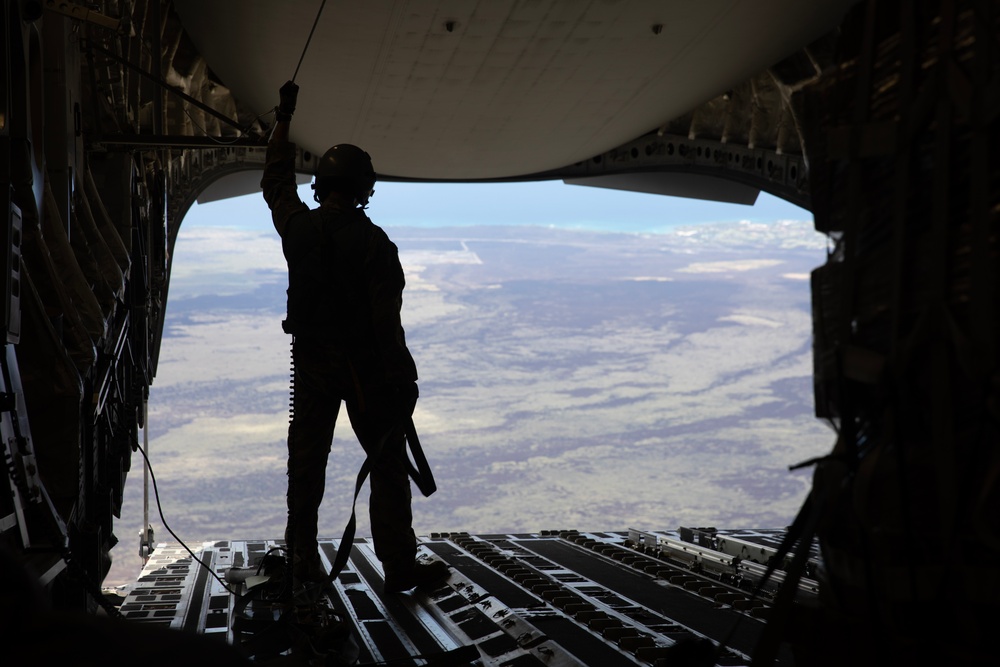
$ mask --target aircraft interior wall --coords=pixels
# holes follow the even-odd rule
[[[1000,369],[1000,6],[994,1],[955,0],[895,2],[858,3],[834,38],[819,41],[735,92],[742,109],[752,107],[751,98],[776,100],[755,130],[745,113],[711,113],[711,105],[635,138],[665,147],[673,136],[715,143],[683,165],[691,171],[745,168],[743,186],[771,183],[788,197],[809,203],[818,228],[834,241],[829,261],[812,275],[816,412],[839,432],[836,447],[817,463],[813,491],[801,517],[801,540],[818,539],[825,567],[817,605],[802,609],[775,596],[763,642],[793,644],[801,664],[889,664],[932,657],[944,664],[986,664],[994,654],[992,635],[1000,616]],[[88,5],[4,0],[0,20],[0,180],[5,349],[0,358],[0,419],[8,490],[0,494],[0,546],[29,571],[50,604],[62,610],[91,612],[108,604],[100,590],[129,471],[159,350],[173,243],[183,214],[208,184],[225,175],[260,166],[266,123],[239,104],[198,53],[168,1],[105,2]],[[567,166],[565,177],[611,176],[595,160],[585,167]],[[184,145],[205,135],[234,143],[205,150]],[[636,145],[612,156],[623,161],[653,159]],[[298,153],[298,171],[308,173],[314,156]],[[172,143],[142,144],[142,137],[172,138]],[[465,535],[461,539],[483,552],[491,550]]]

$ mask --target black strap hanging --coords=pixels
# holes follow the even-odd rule
[[[423,452],[413,421],[411,416],[406,427],[406,440],[413,459],[412,463],[408,458],[406,462],[409,475],[425,497],[431,496],[437,489],[435,481],[430,467]]]
[[[352,505],[352,512],[337,549],[337,554],[328,577],[328,581],[334,581],[346,565],[356,533],[356,502],[365,481],[370,473],[372,465],[372,456],[368,455],[361,467],[357,475]],[[429,496],[435,492],[437,487],[430,467],[424,455],[411,416],[406,427],[406,439],[415,463],[407,459],[406,463],[409,475],[424,496]],[[382,448],[382,442],[375,451],[375,456],[380,455]]]

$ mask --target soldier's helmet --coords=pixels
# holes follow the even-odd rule
[[[367,205],[369,199],[374,192],[373,188],[376,180],[376,175],[369,154],[355,145],[349,144],[339,144],[330,148],[320,159],[313,188],[317,202],[322,202],[330,192],[334,191],[353,196],[362,207]]]

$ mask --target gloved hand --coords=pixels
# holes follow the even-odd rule
[[[277,110],[276,116],[278,120],[289,120],[295,111],[299,86],[291,81],[287,81],[279,90],[280,101]]]

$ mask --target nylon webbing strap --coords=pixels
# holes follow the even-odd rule
[[[370,472],[371,466],[371,461],[370,457],[365,460],[360,469],[357,476],[351,515],[338,546],[336,559],[332,565],[328,578],[330,582],[336,579],[345,566],[350,554],[356,531],[356,502],[362,487]]]
[[[409,450],[413,458],[413,463],[408,458],[406,462],[409,475],[425,497],[431,496],[437,489],[432,472],[421,447],[412,417],[408,421],[406,429],[406,438]]]
[[[431,470],[421,447],[412,418],[410,418],[406,427],[406,438],[414,463],[407,459],[406,463],[409,474],[422,493],[428,497],[436,491],[436,484]],[[369,456],[362,465],[357,475],[354,495],[352,503],[352,512],[343,534],[337,550],[337,555],[327,579],[332,582],[340,573],[346,565],[356,533],[356,502],[365,481],[371,471],[371,457]],[[380,445],[376,455],[380,454],[382,448]]]
[[[333,582],[347,564],[356,531],[356,503],[362,487],[370,472],[372,457],[382,456],[385,440],[393,431],[385,434],[374,449],[369,452],[358,473],[352,505],[352,512],[338,547],[337,554],[327,580]],[[429,496],[436,491],[436,484],[418,438],[412,416],[408,416],[405,428],[406,441],[414,460],[412,463],[404,454],[408,473],[424,496]],[[357,394],[360,410],[365,411],[364,391],[353,363],[349,360],[349,365]]]

